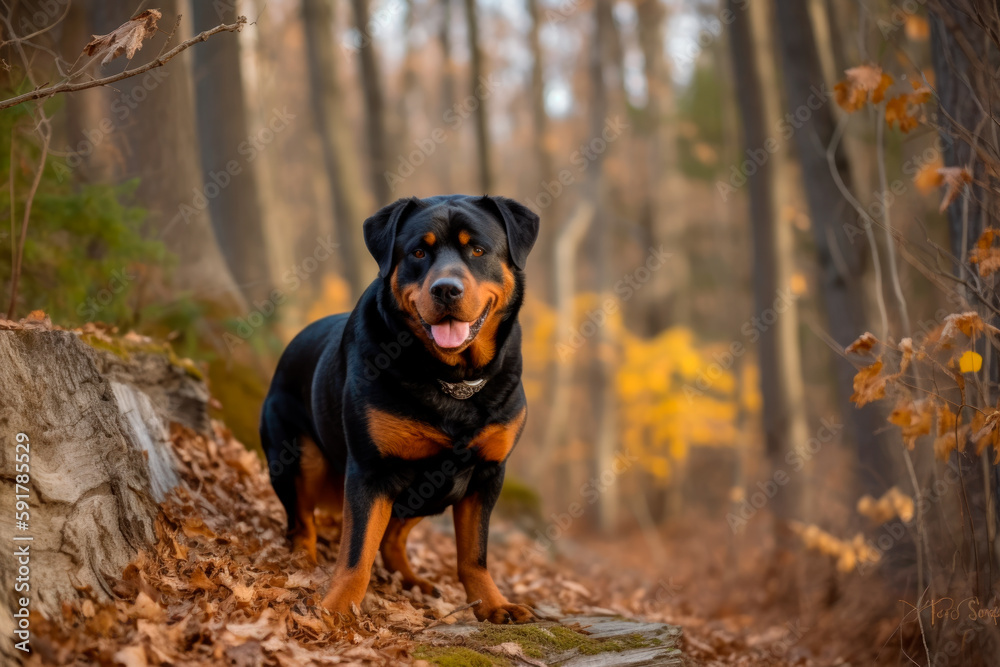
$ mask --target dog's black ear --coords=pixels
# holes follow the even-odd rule
[[[481,205],[498,213],[506,232],[511,259],[516,267],[521,270],[525,268],[527,257],[537,238],[539,230],[539,216],[522,204],[512,199],[496,196],[497,197],[484,196],[478,201]]]
[[[380,276],[386,278],[391,272],[393,264],[395,239],[400,221],[408,211],[419,205],[419,199],[413,197],[400,199],[393,203],[386,206],[363,222],[363,235],[367,248],[378,264]]]

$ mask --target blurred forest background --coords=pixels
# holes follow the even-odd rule
[[[377,272],[360,236],[363,219],[394,198],[456,192],[501,194],[521,200],[542,216],[541,236],[530,258],[527,301],[522,316],[529,425],[509,466],[505,507],[544,550],[589,545],[664,582],[664,603],[679,614],[720,613],[750,627],[758,616],[797,619],[807,628],[789,640],[903,665],[905,654],[933,664],[975,664],[998,649],[1000,479],[997,466],[997,271],[998,81],[1000,14],[995,3],[972,0],[350,0],[3,0],[0,82],[6,99],[65,81],[84,82],[138,67],[200,32],[247,17],[240,31],[221,31],[160,67],[110,85],[18,104],[0,112],[0,287],[9,320],[39,309],[66,328],[97,322],[161,339],[205,368],[221,416],[241,441],[256,449],[259,405],[282,346],[309,321],[348,309]],[[82,55],[86,43],[154,7],[161,12],[155,32],[130,59]],[[977,614],[940,615],[942,599],[964,600]]]

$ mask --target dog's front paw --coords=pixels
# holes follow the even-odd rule
[[[536,619],[534,614],[530,608],[526,606],[507,602],[491,607],[486,607],[482,604],[473,607],[474,613],[479,621],[488,621],[495,624],[518,623],[525,623]]]

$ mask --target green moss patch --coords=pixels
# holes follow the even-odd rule
[[[555,626],[548,628],[532,625],[501,625],[483,624],[482,629],[472,635],[473,639],[483,642],[487,647],[507,642],[514,642],[521,646],[527,656],[535,658],[542,658],[551,653],[559,653],[575,650],[582,654],[591,655],[607,652],[618,652],[661,645],[660,639],[648,639],[638,634],[631,634],[611,639],[597,639],[565,627]]]
[[[493,658],[464,647],[437,647],[421,645],[414,652],[414,658],[422,659],[442,667],[506,667],[511,663],[500,658]]]

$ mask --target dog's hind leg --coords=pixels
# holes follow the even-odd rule
[[[389,572],[396,571],[401,573],[403,587],[407,589],[417,585],[424,594],[440,597],[441,593],[432,583],[416,574],[413,570],[406,552],[406,543],[409,532],[423,517],[415,517],[406,519],[391,517],[382,540],[380,547],[384,565]]]
[[[263,406],[260,433],[263,447],[268,460],[268,466],[273,488],[285,509],[287,517],[287,531],[294,549],[301,549],[306,553],[311,562],[316,563],[316,532],[314,512],[321,488],[327,477],[327,468],[325,460],[310,436],[304,434],[307,424],[306,414],[300,403],[284,394],[276,393],[268,396]]]
[[[315,564],[317,560],[316,544],[317,536],[315,517],[316,506],[324,487],[328,481],[328,468],[325,460],[312,438],[303,434],[299,437],[300,447],[300,462],[298,474],[295,479],[296,497],[296,505],[294,511],[294,527],[291,521],[289,533],[295,551],[302,550],[307,554],[311,563]]]

